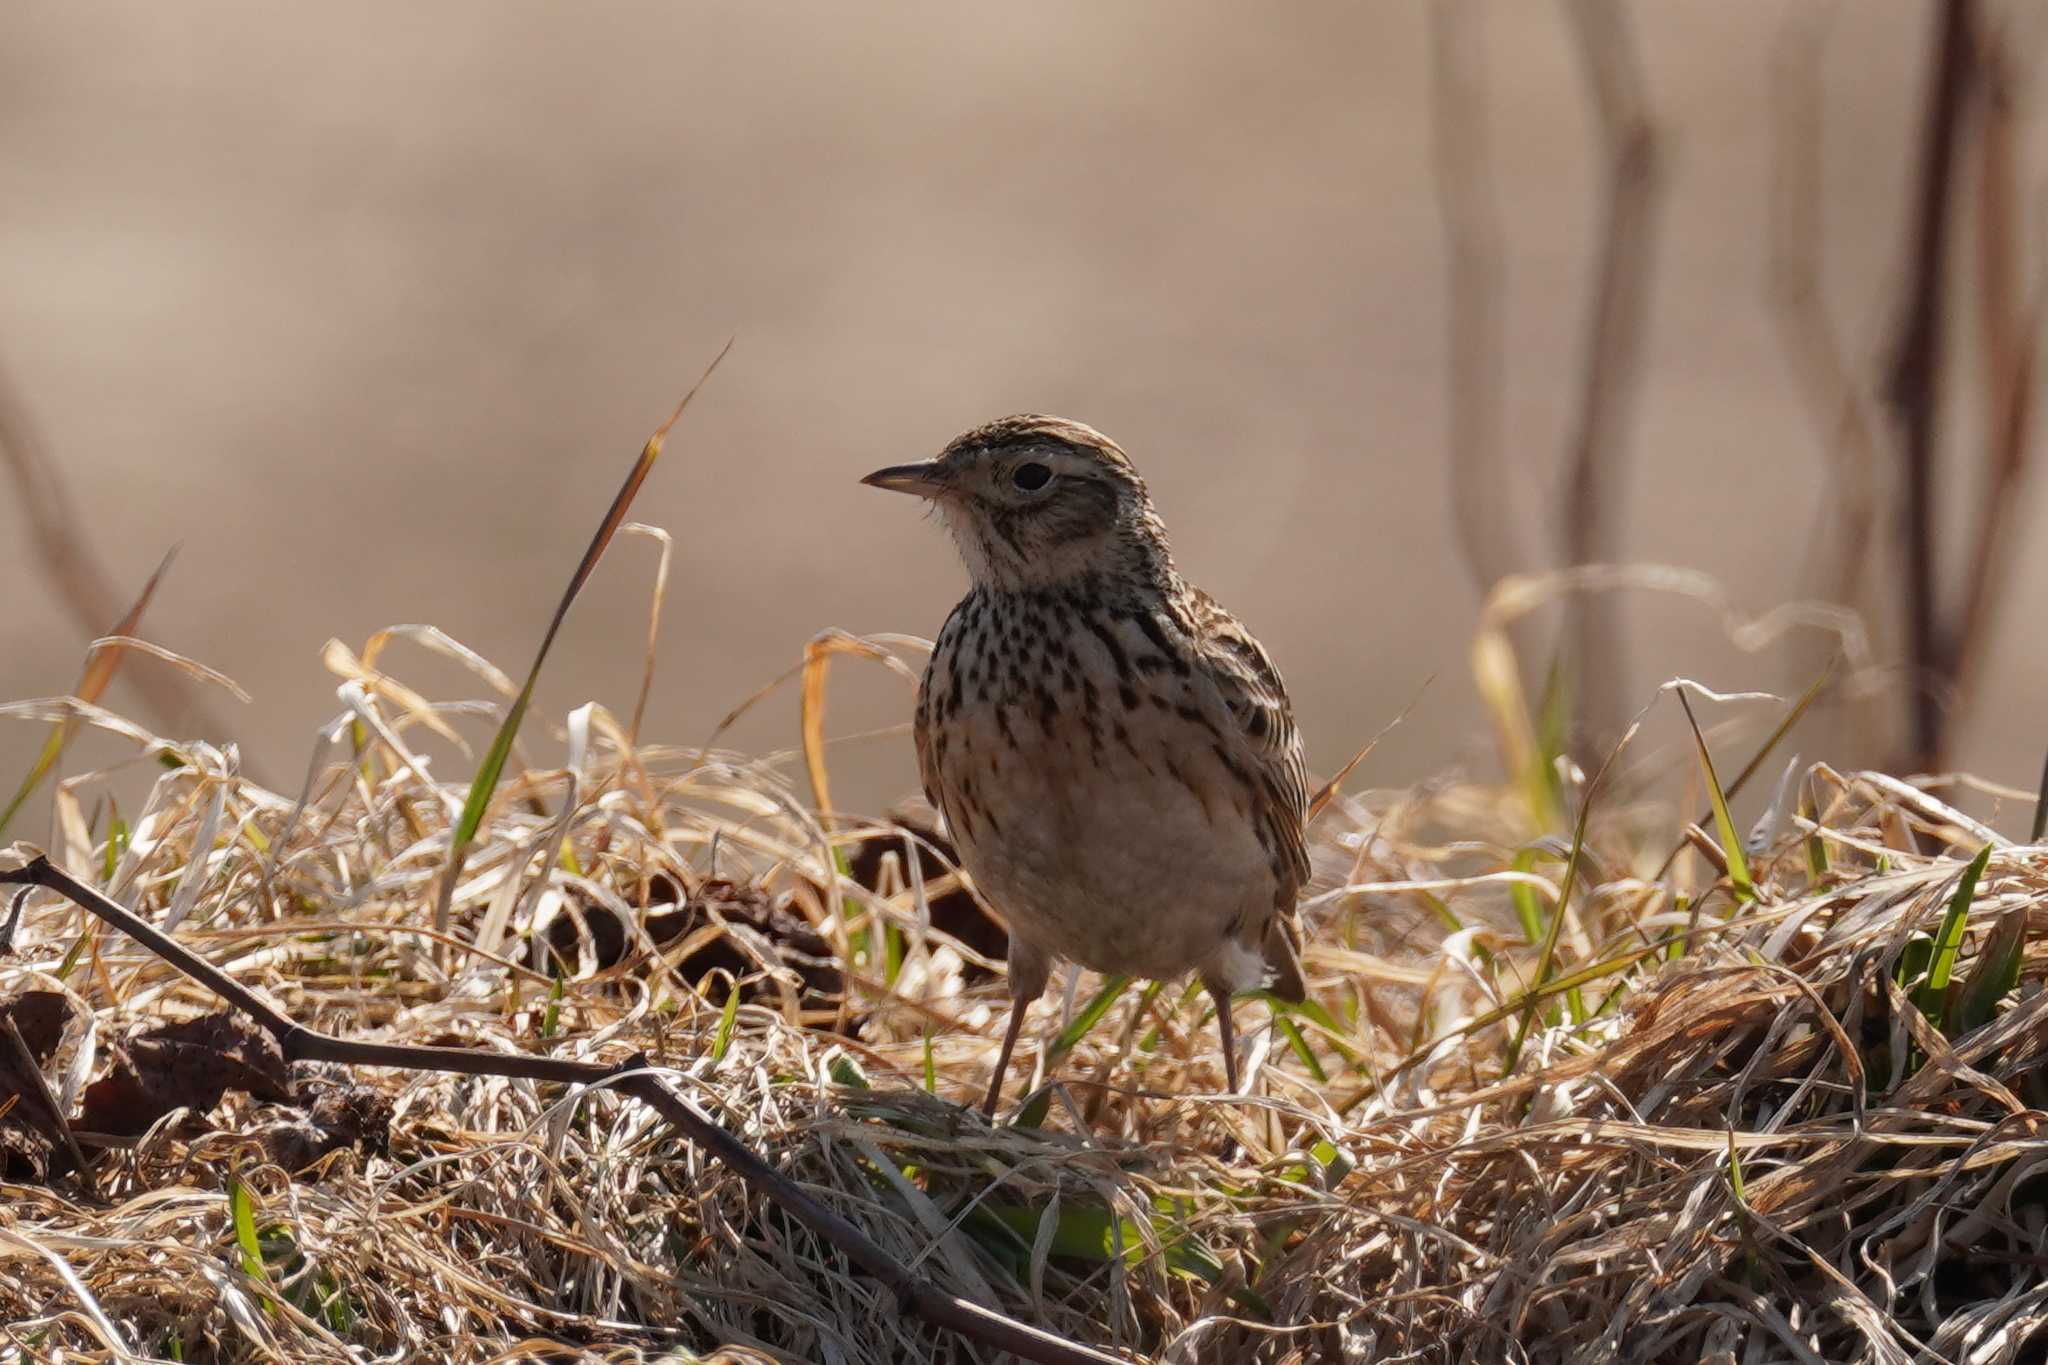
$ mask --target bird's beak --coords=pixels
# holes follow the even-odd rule
[[[951,486],[937,460],[885,467],[860,479],[863,484],[887,490],[911,494],[927,498],[935,498],[947,492]]]

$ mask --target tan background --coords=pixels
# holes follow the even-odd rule
[[[692,741],[825,626],[934,633],[962,578],[938,529],[854,478],[1014,409],[1056,410],[1118,436],[1149,476],[1186,567],[1263,635],[1292,682],[1317,766],[1330,768],[1437,674],[1414,717],[1373,760],[1378,783],[1491,760],[1465,661],[1478,595],[1454,548],[1447,491],[1444,249],[1431,156],[1429,11],[1419,0],[1267,6],[1185,0],[948,5],[439,3],[326,6],[15,3],[0,13],[0,364],[89,517],[88,537],[126,593],[172,541],[184,546],[147,633],[235,676],[257,699],[231,713],[246,751],[275,782],[295,784],[316,724],[337,709],[318,646],[400,621],[434,622],[516,673],[631,453],[729,333],[739,344],[678,434],[636,511],[679,537],[652,736]],[[1751,609],[1788,596],[1823,469],[1765,294],[1773,49],[1797,1],[1661,0],[1630,7],[1669,156],[1627,505],[1631,554],[1712,571]],[[1482,9],[1490,129],[1506,230],[1510,497],[1543,544],[1575,389],[1599,180],[1583,73],[1553,6],[1504,0]],[[1837,7],[1825,63],[1827,295],[1856,361],[1873,369],[1894,313],[1929,7],[1906,0]],[[2031,538],[1959,756],[1986,774],[2030,787],[2047,733],[2048,657],[2031,636],[2048,564]],[[592,697],[625,711],[637,682],[650,551],[628,543],[597,577],[544,681],[545,715]],[[54,603],[17,520],[0,510],[0,697],[68,688],[87,634]],[[1783,660],[1737,656],[1698,609],[1636,599],[1627,695],[1681,672],[1725,686],[1786,686]],[[902,740],[849,749],[844,768],[863,804],[909,785]],[[847,669],[838,730],[902,716],[901,686]],[[2027,91],[2028,253],[2039,260],[2042,118]],[[791,742],[796,701],[787,695],[739,733],[751,748]],[[40,736],[17,722],[0,729],[0,773],[18,773]],[[480,690],[398,653],[391,662],[448,697]],[[2039,5],[2005,6],[2040,53]]]

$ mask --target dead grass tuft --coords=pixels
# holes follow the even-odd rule
[[[431,748],[479,707],[436,706],[350,656],[344,700],[299,794],[265,791],[240,774],[232,751],[159,739],[93,708],[52,701],[12,712],[113,727],[167,767],[131,822],[95,801],[112,774],[74,776],[58,788],[52,857],[328,1033],[616,1061],[643,1050],[736,1134],[943,1288],[1081,1341],[1172,1361],[2000,1361],[2039,1360],[2048,1312],[2043,1053],[2048,1050],[2048,853],[2008,844],[1912,783],[1814,766],[1787,784],[1745,866],[1755,897],[1740,898],[1711,835],[1660,875],[1684,822],[1616,799],[1596,808],[1555,933],[1568,842],[1536,826],[1522,791],[1456,782],[1336,801],[1321,822],[1311,919],[1313,1004],[1253,1031],[1250,1099],[1222,1103],[1213,1027],[1200,991],[1134,984],[1092,1004],[1098,982],[1047,1003],[1040,1021],[1057,1082],[994,1130],[964,1109],[986,1085],[1005,1003],[980,954],[933,926],[932,903],[956,888],[939,866],[894,852],[847,872],[879,826],[822,824],[790,786],[798,765],[635,745],[600,707],[582,709],[550,740],[564,766],[514,768],[481,821],[441,939],[431,927],[464,785],[434,780]],[[981,1360],[974,1348],[926,1329],[817,1239],[627,1099],[515,1080],[361,1071],[392,1106],[388,1151],[362,1141],[292,1171],[273,1133],[293,1115],[237,1092],[206,1113],[174,1112],[133,1140],[83,1132],[94,1170],[0,1185],[0,1359],[214,1359]],[[161,962],[40,892],[29,902],[0,991],[56,990],[75,1008],[46,1076],[68,1108],[125,1035],[217,1004]],[[844,975],[834,984],[765,917],[721,914],[739,896],[800,916]],[[660,942],[645,930],[649,908],[679,892],[701,916]],[[575,947],[569,976],[536,970],[535,939]],[[1981,881],[1953,919],[1965,863],[1990,841]],[[607,948],[587,922],[602,911],[625,928]]]

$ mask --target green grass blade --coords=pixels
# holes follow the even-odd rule
[[[1439,922],[1451,933],[1461,932],[1467,927],[1457,914],[1439,897],[1427,891],[1418,891],[1413,893]]]
[[[1924,933],[1913,933],[1907,940],[1902,949],[1894,973],[1894,981],[1901,986],[1914,989],[1917,995],[1933,956],[1935,939]]]
[[[1452,1038],[1472,1036],[1534,1008],[1540,1001],[1628,971],[1649,960],[1663,958],[1671,945],[1670,941],[1658,940],[1591,964],[1534,987],[1517,998],[1462,1022],[1446,1033],[1433,1037],[1393,1068],[1375,1084],[1360,1089],[1336,1102],[1337,1113],[1346,1114],[1379,1091],[1379,1087],[1421,1063],[1433,1049]]]
[[[1137,1051],[1142,1054],[1155,1053],[1162,1039],[1162,1028],[1156,1024],[1143,1035],[1138,1044]],[[1204,990],[1198,980],[1192,980],[1183,990],[1177,1008],[1183,1012]],[[1159,993],[1160,982],[1153,982],[1141,996],[1138,1013],[1142,1016],[1143,1012],[1150,1007],[1152,1001]]]
[[[1538,705],[1536,719],[1537,769],[1530,779],[1541,787],[1552,811],[1562,812],[1568,808],[1560,761],[1566,755],[1575,706],[1574,679],[1561,648],[1552,658]]]
[[[733,342],[728,341],[693,387],[684,396],[668,419],[649,437],[589,543],[548,624],[523,685],[499,729],[473,781],[451,837],[449,860],[436,903],[435,926],[438,933],[447,933],[454,889],[509,756],[548,654],[573,603],[626,518],[631,505],[661,452],[669,431],[729,351]]]
[[[1990,1021],[2000,1000],[2017,990],[2025,947],[2026,907],[2017,907],[2004,911],[1979,949],[1973,972],[1959,992],[1949,1016],[1949,1035],[1959,1039]]]
[[[1832,677],[1836,661],[1832,661],[1787,712],[1778,725],[1725,790],[1726,796],[1732,798],[1740,793],[1750,779],[1816,700]],[[1666,858],[1652,880],[1661,882],[1687,844],[1682,838]],[[1692,823],[1704,826],[1712,813],[1710,809]]]
[[[882,924],[884,984],[893,990],[898,983],[905,959],[906,945],[904,933],[893,920],[883,918]]]
[[[1147,1254],[1144,1225],[1099,1208],[1061,1205],[1048,1240],[1049,1255],[1063,1259],[1100,1264],[1120,1259],[1131,1266],[1141,1263]],[[1175,1229],[1160,1234],[1161,1252],[1168,1269],[1214,1284],[1222,1277],[1223,1267],[1213,1254],[1185,1230]],[[1011,1205],[983,1205],[976,1214],[984,1214],[1028,1246],[1035,1244],[1041,1233],[1042,1213],[1036,1209]],[[1150,1230],[1161,1233],[1155,1222]]]
[[[1282,1015],[1276,1015],[1273,1021],[1275,1028],[1282,1034],[1292,1051],[1318,1085],[1327,1084],[1329,1079],[1327,1072],[1315,1055],[1299,1027],[1290,1019]]]
[[[1584,856],[1584,847],[1591,810],[1617,758],[1636,733],[1640,725],[1632,724],[1604,761],[1585,791],[1574,827],[1573,840],[1560,884],[1558,900],[1545,935],[1532,986],[1527,992],[1520,1022],[1506,1056],[1504,1074],[1513,1073],[1543,997],[1543,988],[1553,968],[1557,943]],[[1564,988],[1568,991],[1576,990],[1581,983],[1574,981]]]
[[[541,1024],[541,1037],[554,1038],[559,1027],[560,1005],[565,993],[565,974],[568,969],[567,964],[562,963],[562,971],[553,976]]]
[[[1829,871],[1829,858],[1825,839],[1816,831],[1806,836],[1803,842],[1809,880],[1811,886],[1818,887],[1825,880]],[[1810,824],[1818,826],[1818,812],[1809,793],[1803,790],[1800,797],[1799,815]]]
[[[1969,909],[1992,849],[1988,842],[1965,868],[1936,936],[1924,984],[1915,994],[1915,1004],[1937,1028],[1942,1027],[1948,988],[1966,928]]]
[[[1323,1031],[1326,1043],[1343,1058],[1347,1065],[1362,1072],[1366,1069],[1359,1053],[1344,1041],[1350,1032],[1321,1003],[1311,998],[1297,1004],[1286,1002],[1268,994],[1265,998],[1277,1021],[1287,1016],[1298,1015],[1309,1020]]]
[[[712,1066],[715,1067],[723,1061],[728,1052],[735,1028],[738,1008],[740,1003],[740,988],[736,979],[730,988],[714,1038],[710,1054]]]
[[[1734,826],[1724,791],[1715,772],[1710,752],[1683,687],[1676,691],[1694,738],[1703,775],[1707,785],[1716,829],[1727,863],[1731,885],[1738,901],[1754,901],[1756,894],[1742,842]]]
[[[1327,1185],[1332,1188],[1341,1183],[1354,1167],[1354,1162],[1347,1154],[1326,1140],[1317,1140],[1309,1150],[1309,1154],[1324,1170]]]
[[[1057,1215],[1048,1246],[1051,1256],[1099,1263],[1121,1258],[1133,1263],[1143,1256],[1144,1244],[1139,1225],[1133,1220],[1115,1217],[1102,1209],[1062,1206]],[[986,1212],[1028,1244],[1034,1244],[1040,1233],[1043,1215],[1037,1209],[999,1205],[984,1207]]]
[[[121,815],[117,804],[112,804],[109,827],[104,847],[103,871],[103,882],[111,884],[121,859],[126,853],[130,839],[130,828]]]
[[[97,925],[88,925],[67,952],[55,974],[56,980],[64,981],[75,971],[79,963],[95,942]]]
[[[1048,1066],[1074,1049],[1097,1025],[1130,983],[1131,978],[1124,975],[1115,975],[1106,979],[1096,993],[1078,1014],[1053,1040],[1047,1049],[1047,1062]]]
[[[1526,942],[1533,944],[1539,943],[1545,935],[1544,916],[1534,887],[1524,882],[1510,882],[1509,893]],[[1517,852],[1511,863],[1512,870],[1519,873],[1532,873],[1542,852],[1534,847],[1524,847]]]
[[[1670,936],[1663,949],[1664,961],[1676,961],[1682,958],[1689,944],[1692,930],[1697,924],[1697,913],[1691,898],[1682,893],[1675,893],[1673,903],[1674,913],[1685,918],[1688,925],[1688,932]]]
[[[231,1176],[228,1181],[231,1215],[241,1268],[246,1275],[260,1283],[268,1283],[268,1276],[254,1220],[254,1200],[247,1187],[239,1178]]]
[[[1042,1129],[1050,1110],[1052,1091],[1049,1085],[1038,1090],[1018,1111],[1012,1122],[1012,1126],[1020,1130],[1033,1130]]]

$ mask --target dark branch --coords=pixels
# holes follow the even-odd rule
[[[780,1172],[695,1105],[666,1087],[639,1055],[616,1067],[555,1058],[474,1051],[457,1048],[382,1044],[342,1039],[303,1028],[241,983],[95,889],[69,876],[40,853],[18,844],[0,852],[0,885],[35,886],[54,891],[126,934],[257,1021],[276,1038],[285,1059],[496,1076],[615,1089],[650,1106],[694,1142],[732,1169],[748,1186],[804,1224],[859,1268],[891,1289],[906,1308],[932,1324],[1037,1365],[1126,1365],[1122,1358],[1060,1338],[953,1295],[910,1271],[847,1219],[818,1202],[794,1180]]]

